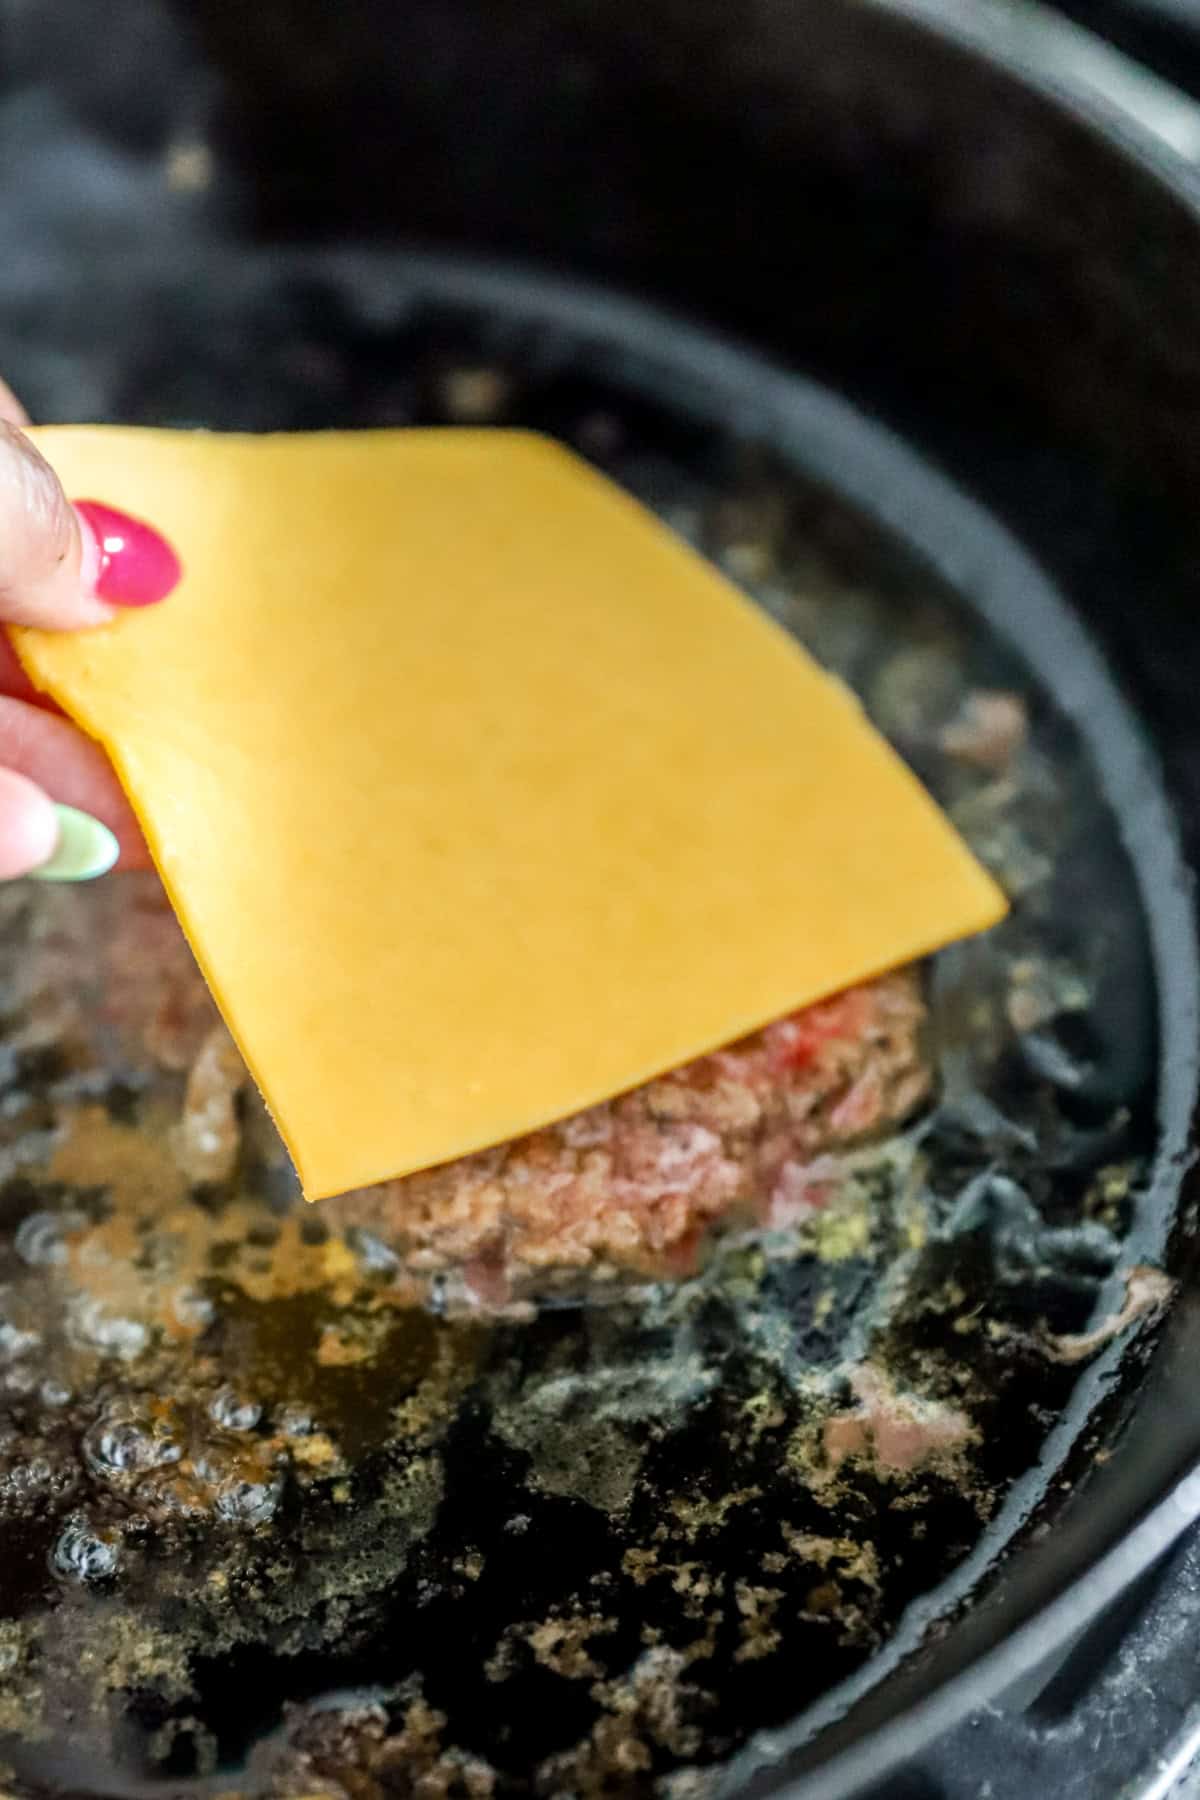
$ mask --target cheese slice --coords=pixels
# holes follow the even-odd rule
[[[33,433],[68,490],[149,518],[177,547],[186,573],[170,599],[91,633],[17,635],[26,668],[110,753],[204,973],[284,1136],[310,1199],[396,1176],[506,1139],[624,1090],[792,1009],[994,923],[1006,903],[924,790],[865,719],[852,695],[719,574],[630,498],[563,449],[532,434],[496,431],[373,431],[251,437],[81,426]]]

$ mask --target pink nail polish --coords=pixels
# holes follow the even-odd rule
[[[84,573],[93,577],[92,591],[101,599],[116,605],[136,607],[151,605],[163,599],[178,584],[182,567],[172,547],[150,526],[100,502],[85,500],[75,502],[76,509],[93,541],[96,555],[92,568],[85,544]]]

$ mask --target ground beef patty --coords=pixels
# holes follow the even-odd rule
[[[414,1277],[415,1295],[430,1278],[450,1273],[466,1303],[498,1304],[574,1273],[626,1272],[648,1278],[689,1273],[715,1227],[786,1226],[823,1202],[838,1179],[831,1153],[875,1135],[907,1116],[928,1092],[931,1072],[922,1047],[923,1005],[918,975],[909,969],[856,988],[774,1023],[733,1045],[554,1126],[438,1168],[322,1203],[314,1215],[336,1231],[354,1227],[371,1234],[383,1257]],[[65,995],[72,1018],[45,1019],[61,1041],[86,1030],[81,1005],[89,970],[98,975],[103,1001],[92,1026],[94,1056],[106,1057],[105,1034],[115,1033],[123,1060],[188,1074],[183,1108],[171,1138],[175,1159],[193,1184],[227,1188],[239,1180],[243,1126],[238,1097],[249,1082],[157,883],[142,877],[99,895],[82,933],[73,910],[46,902],[37,953],[28,968],[34,993]],[[266,1154],[283,1164],[283,1150],[272,1137]]]
[[[916,974],[905,970],[803,1010],[619,1098],[489,1151],[323,1204],[322,1213],[340,1228],[357,1224],[376,1234],[415,1272],[461,1271],[469,1290],[486,1302],[501,1302],[550,1272],[604,1267],[651,1277],[691,1272],[713,1226],[740,1223],[782,1227],[822,1202],[836,1173],[829,1154],[907,1116],[928,1091],[930,1072],[920,1047],[924,1010]]]

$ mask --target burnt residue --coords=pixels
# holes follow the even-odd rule
[[[235,383],[219,295],[173,316],[171,339],[132,351],[104,405],[127,418],[234,426],[506,421],[556,433],[647,500],[851,682],[1013,896],[1009,921],[925,971],[934,1098],[901,1130],[826,1158],[785,1228],[731,1233],[685,1283],[593,1285],[519,1317],[456,1317],[443,1292],[415,1292],[386,1237],[332,1205],[307,1213],[265,1112],[231,1080],[210,1003],[153,881],[135,877],[84,890],[0,890],[0,1520],[0,1727],[13,1790],[266,1796],[700,1794],[753,1730],[781,1722],[868,1663],[912,1600],[937,1591],[1038,1456],[1106,1327],[1132,1327],[1166,1299],[1154,1270],[1121,1279],[1151,1142],[1153,1006],[1142,922],[1114,826],[1077,738],[1025,672],[902,552],[758,447],[600,381],[573,340],[415,297],[391,311],[360,309],[333,287],[239,301]]]

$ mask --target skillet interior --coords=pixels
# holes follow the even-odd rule
[[[12,1517],[10,1755],[28,1781],[122,1792],[180,1782],[291,1792],[322,1770],[352,1768],[373,1733],[433,1762],[432,1780],[494,1782],[502,1793],[571,1783],[704,1791],[789,1737],[808,1738],[879,1682],[977,1584],[1081,1443],[1120,1351],[1077,1336],[1134,1297],[1133,1332],[1159,1310],[1163,1267],[1193,1086],[1189,928],[1171,822],[1139,730],[1047,579],[985,514],[891,438],[824,393],[648,311],[552,283],[427,259],[345,255],[227,266],[171,351],[221,424],[312,423],[314,406],[425,420],[462,388],[453,371],[490,357],[522,423],[597,437],[616,471],[719,555],[724,531],[760,553],[760,595],[856,681],[937,786],[949,778],[920,715],[941,683],[1023,687],[1034,718],[1026,805],[1009,816],[1004,783],[975,778],[945,791],[1019,896],[1014,921],[986,945],[941,957],[932,978],[942,1096],[937,1112],[794,1250],[730,1252],[688,1289],[487,1328],[377,1310],[389,1278],[385,1245],[338,1231],[336,1204],[295,1228],[288,1174],[251,1115],[241,1177],[184,1201],[153,1197],[170,1158],[115,1175],[132,1121],[151,1137],[173,1090],[117,1047],[107,1068],[18,1052],[15,1082],[38,1116],[13,1142],[7,1200],[14,1369],[9,1483],[33,1483]],[[965,1023],[1029,953],[1083,987],[1087,1042],[1072,1043],[1072,1010],[1016,1039]],[[99,957],[101,1017],[117,1003],[104,941],[127,899],[69,895],[61,917],[18,903],[9,918],[11,968],[65,932]],[[133,354],[113,409],[132,417],[178,417],[180,397]],[[289,402],[274,367],[254,375],[256,343],[337,383]],[[75,1714],[72,1732],[40,1745],[30,1695]],[[111,1685],[116,1724],[75,1671],[80,1653]],[[215,382],[212,341],[246,360],[243,380]],[[841,1467],[837,1433],[874,1433]],[[286,1752],[285,1706],[320,1700],[322,1714],[293,1718]],[[1079,927],[1096,892],[1106,918]],[[794,570],[793,539],[816,561]],[[978,616],[968,627],[950,581]]]

